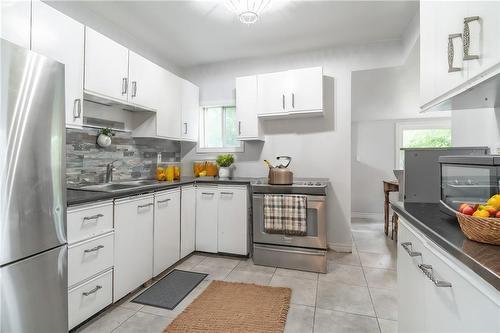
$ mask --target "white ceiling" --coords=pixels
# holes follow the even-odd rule
[[[242,58],[301,51],[329,47],[340,44],[362,43],[374,41],[400,39],[418,10],[418,2],[414,1],[275,1],[262,15],[260,21],[253,25],[247,26],[241,24],[235,14],[230,12],[223,1],[82,1],[66,3],[65,6],[72,6],[74,10],[85,10],[111,22],[119,29],[147,45],[157,53],[177,66],[186,67],[202,64]]]

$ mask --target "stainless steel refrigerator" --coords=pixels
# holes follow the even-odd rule
[[[51,332],[68,332],[67,285],[66,205],[64,180],[65,142],[64,79],[64,66],[55,61],[1,39],[0,142],[0,316],[0,332]]]

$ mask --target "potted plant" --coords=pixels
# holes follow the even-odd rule
[[[218,156],[217,157],[216,162],[219,167],[219,172],[218,170],[219,178],[229,178],[231,175],[231,171],[230,167],[234,162],[234,156],[231,154],[223,154]]]
[[[99,132],[99,134],[97,138],[97,144],[101,147],[105,148],[110,146],[112,141],[111,137],[115,135],[114,134],[110,128],[102,128]]]

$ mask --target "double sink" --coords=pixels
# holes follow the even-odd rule
[[[89,191],[102,192],[114,193],[122,191],[125,191],[133,189],[144,188],[159,184],[159,181],[155,180],[138,180],[134,181],[112,182],[108,183],[89,185],[80,186],[77,188],[72,188],[72,189]]]

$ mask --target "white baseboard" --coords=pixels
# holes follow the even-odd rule
[[[352,252],[352,243],[338,243],[328,242],[328,248],[336,252],[345,252],[347,253]]]
[[[351,218],[363,219],[376,220],[383,220],[384,216],[384,214],[382,213],[374,213],[356,212],[351,212]]]

